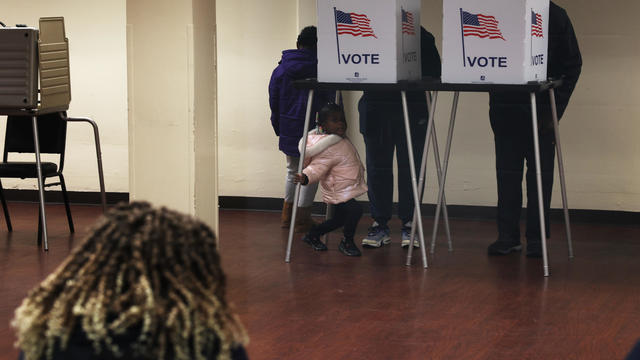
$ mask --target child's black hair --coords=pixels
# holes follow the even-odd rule
[[[308,26],[303,28],[297,38],[297,43],[298,47],[300,47],[313,50],[317,48],[317,28],[314,26]]]
[[[344,118],[344,112],[341,106],[338,105],[334,103],[328,103],[322,107],[318,114],[318,118],[317,123],[320,125],[324,124],[330,114],[337,113],[339,113],[343,115],[343,120]]]

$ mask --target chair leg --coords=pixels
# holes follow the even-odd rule
[[[43,235],[42,216],[42,207],[39,207],[38,217],[39,223],[38,221],[37,241],[37,245],[40,246],[42,245]],[[43,190],[45,189],[46,178],[42,178]]]
[[[40,246],[42,245],[42,221],[41,210],[39,209],[38,219],[39,219],[38,225],[37,240],[37,245]]]
[[[0,180],[0,201],[1,201],[5,219],[8,231],[12,233],[12,226],[5,197],[4,198],[4,194],[2,184]]]
[[[73,221],[71,214],[70,206],[68,197],[65,183],[63,175],[60,172],[59,176],[62,192],[67,217],[68,221],[69,229],[71,233],[75,233]]]

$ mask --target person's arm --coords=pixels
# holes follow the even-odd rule
[[[271,111],[271,123],[276,136],[279,136],[279,101],[280,99],[279,95],[280,91],[280,79],[277,75],[277,68],[273,73],[270,81],[268,90],[269,92],[269,103]]]
[[[562,71],[563,85],[556,90],[556,99],[558,110],[558,118],[562,117],[571,96],[575,88],[581,72],[582,64],[582,59],[574,29],[568,15],[564,12],[565,19],[562,34],[560,52],[557,60],[561,63]]]
[[[334,156],[333,152],[325,150],[321,153],[313,157],[310,162],[305,168],[302,175],[307,176],[307,184],[312,183],[316,183],[328,173],[338,161],[338,156]]]
[[[421,26],[421,41],[422,73],[422,77],[434,77],[439,78],[441,75],[441,61],[439,53],[436,46],[434,36]]]

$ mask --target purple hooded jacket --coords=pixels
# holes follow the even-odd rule
[[[272,74],[269,86],[269,100],[271,112],[271,122],[276,135],[279,136],[279,149],[289,156],[299,157],[298,142],[302,137],[308,97],[308,90],[300,90],[293,87],[292,81],[317,77],[317,56],[315,51],[306,49],[283,50],[281,61]],[[315,92],[311,118],[309,129],[315,128],[315,114],[326,103],[333,100],[328,92]]]

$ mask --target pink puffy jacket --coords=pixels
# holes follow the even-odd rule
[[[331,204],[337,204],[345,202],[367,192],[367,188],[364,178],[364,169],[355,147],[347,138],[343,138],[337,135],[320,134],[316,129],[309,132],[306,147],[305,160],[303,173],[309,178],[309,183],[320,182],[324,202]],[[302,150],[302,138],[298,147]]]

